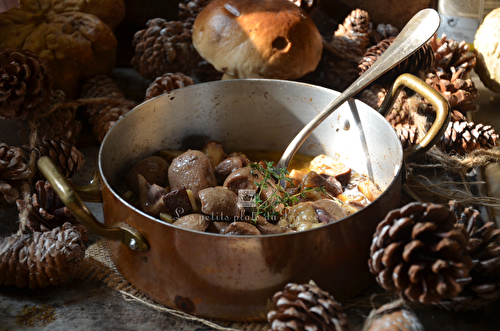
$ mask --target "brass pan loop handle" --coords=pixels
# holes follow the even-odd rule
[[[55,191],[63,202],[77,219],[81,223],[90,231],[93,233],[106,238],[120,241],[131,249],[137,251],[142,251],[144,252],[149,250],[149,245],[145,237],[130,225],[124,222],[117,222],[110,224],[103,224],[98,221],[82,201],[76,191],[66,179],[59,171],[50,157],[44,156],[39,159],[38,163],[38,167],[40,171],[50,183]]]
[[[446,130],[451,117],[449,102],[437,91],[433,88],[415,76],[410,74],[401,74],[395,81],[388,92],[386,97],[383,102],[378,111],[383,115],[389,111],[396,100],[399,93],[404,86],[416,92],[426,99],[436,109],[436,118],[433,124],[421,141],[415,145],[408,148],[403,151],[405,161],[412,160],[417,158],[425,153],[437,143]]]

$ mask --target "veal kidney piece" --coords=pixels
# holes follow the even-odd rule
[[[173,159],[168,171],[168,178],[172,191],[183,187],[192,191],[196,200],[199,201],[198,191],[210,187],[214,187],[217,185],[217,181],[215,177],[214,169],[208,157],[200,151],[190,150]]]

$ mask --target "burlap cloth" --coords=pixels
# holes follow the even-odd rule
[[[206,319],[191,315],[175,309],[168,308],[156,302],[130,284],[120,273],[116,268],[111,259],[107,243],[109,239],[101,239],[87,248],[85,258],[80,266],[78,274],[81,279],[89,281],[101,281],[113,289],[120,292],[123,296],[124,300],[129,300],[138,302],[158,311],[165,313],[187,320],[197,322],[218,330],[224,330],[233,331],[237,330],[264,331],[270,330],[270,326],[268,323],[232,322],[219,321],[215,322]]]

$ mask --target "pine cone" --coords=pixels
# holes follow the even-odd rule
[[[44,111],[50,101],[52,86],[51,79],[47,68],[41,63],[41,59],[34,53],[28,50],[7,50],[0,51],[0,118],[17,120],[26,118],[29,114],[34,115]]]
[[[448,101],[452,110],[458,110],[464,115],[469,111],[477,111],[478,107],[473,102],[479,95],[474,83],[471,79],[462,79],[465,74],[465,68],[461,68],[453,72],[451,76],[439,70],[434,70],[428,73],[425,82],[442,94]]]
[[[58,90],[53,92],[50,107],[56,107],[55,110],[46,116],[42,117],[37,120],[37,133],[36,137],[38,141],[42,141],[59,140],[67,142],[70,145],[74,146],[76,142],[76,137],[81,130],[82,126],[80,121],[76,120],[77,106],[64,106],[65,96],[64,91]],[[21,125],[19,133],[24,145],[29,145],[29,140],[32,129],[29,123],[25,121]]]
[[[390,24],[378,24],[375,31],[372,34],[372,43],[374,44],[378,44],[381,40],[388,39],[392,37],[396,36],[399,34],[399,30],[395,27]]]
[[[81,238],[81,233],[78,227],[75,227],[69,223],[65,223],[63,226],[47,232],[38,232],[27,234],[17,234],[0,239],[0,284],[5,285],[16,285],[21,288],[28,286],[32,289],[39,287],[45,287],[50,284],[55,285],[68,280],[70,276],[76,272],[85,254],[85,247]]]
[[[54,140],[37,142],[36,146],[34,150],[37,154],[37,160],[43,156],[48,156],[55,162],[57,167],[63,174],[67,178],[71,178],[76,172],[80,170],[84,163],[84,155],[75,147],[64,141],[55,138]],[[22,147],[27,151],[31,152],[30,148],[26,145]]]
[[[333,37],[330,43],[333,48],[336,52],[336,55],[344,59],[351,59],[357,62],[361,59],[370,42],[370,35],[372,31],[372,24],[368,12],[360,9],[355,9],[344,20],[343,24],[339,24],[338,28],[334,33]]]
[[[277,308],[277,311],[270,311],[267,316],[269,322],[273,331],[287,331],[291,330],[295,331],[304,330],[333,331],[345,331],[349,329],[348,324],[348,320],[341,306],[329,293],[322,290],[315,285],[290,283],[285,286],[284,291],[277,292],[273,297],[273,301]]]
[[[495,132],[495,131],[490,125],[476,124],[472,122],[468,122],[466,118],[462,120],[454,121],[450,121],[446,130],[437,144],[438,147],[447,153],[455,152],[460,155],[463,155],[477,149],[489,149],[497,146],[499,137]]]
[[[436,34],[434,35],[429,42],[435,56],[435,67],[440,70],[449,75],[452,75],[453,71],[458,71],[459,69],[463,69],[464,75],[468,75],[476,65],[476,60],[477,56],[475,52],[471,51],[469,46],[465,41],[457,42],[455,40],[446,38],[448,37],[444,33],[439,41]]]
[[[500,246],[497,241],[500,236],[500,229],[495,228],[494,223],[489,222],[480,227],[477,225],[480,214],[477,210],[470,208],[466,208],[462,210],[461,206],[455,201],[450,201],[450,208],[457,216],[457,222],[456,227],[465,229],[469,235],[469,239],[466,251],[471,256],[474,265],[470,273],[470,277],[465,278],[461,281],[464,287],[462,291],[458,296],[439,302],[439,305],[448,309],[459,310],[476,310],[493,302],[500,298]]]
[[[31,201],[32,207],[28,217],[27,227],[34,232],[40,232],[50,231],[68,222],[74,225],[79,225],[79,223],[73,215],[60,199],[53,189],[49,182],[38,180],[35,185],[36,192],[32,196]],[[24,200],[16,200],[17,206],[20,213],[28,207]],[[72,183],[71,179],[67,180]]]
[[[397,124],[394,128],[398,137],[399,137],[400,141],[402,145],[403,149],[405,149],[414,145],[417,144],[418,140],[418,128],[414,125],[412,125],[408,123],[403,123],[405,124]]]
[[[365,11],[360,9],[355,9],[345,19],[343,24],[339,24],[337,29],[332,37],[330,41],[325,40],[323,44],[325,48],[329,52],[323,52],[320,64],[316,70],[322,71],[324,76],[324,83],[336,89],[343,90],[358,78],[358,70],[357,65],[361,59],[370,41],[370,36],[372,32],[372,25],[369,14]]]
[[[381,84],[388,84],[392,82],[400,75],[404,73],[410,73],[418,76],[422,76],[434,66],[434,52],[429,44],[425,44],[404,61],[379,78],[377,82]],[[378,44],[367,49],[358,65],[360,75],[364,73],[387,49],[393,42],[396,36],[392,36],[379,42]]]
[[[377,309],[371,311],[364,324],[363,331],[391,331],[389,330],[398,331],[424,331],[424,328],[416,315],[406,306],[402,300],[398,300],[384,305]]]
[[[135,54],[131,61],[132,66],[145,78],[150,79],[154,79],[168,72],[181,72],[186,74],[190,74],[201,60],[201,58],[192,44],[192,32],[190,24],[176,21],[168,21],[158,18],[147,21],[147,28],[139,31],[134,35],[133,46],[135,49]]]
[[[9,203],[15,202],[19,196],[19,188],[20,184],[23,180],[27,180],[31,178],[32,174],[28,166],[25,158],[21,149],[14,146],[8,146],[7,144],[0,142],[0,192],[5,200]]]
[[[377,282],[385,289],[389,291],[395,290],[404,300],[425,303],[434,303],[457,295],[463,290],[459,280],[468,276],[472,266],[471,257],[465,254],[468,237],[466,232],[453,228],[457,217],[447,208],[441,205],[414,202],[388,213],[385,218],[377,227],[371,246],[371,256],[369,260],[370,271],[376,275]]]
[[[178,16],[179,20],[192,24],[193,24],[197,16],[208,4],[212,0],[181,0],[178,5],[179,9]]]
[[[148,100],[162,94],[167,93],[173,90],[185,87],[185,86],[194,85],[194,81],[188,76],[181,73],[167,73],[157,78],[150,84],[146,92],[145,100]]]
[[[127,100],[125,96],[120,89],[111,78],[104,75],[97,75],[86,81],[82,88],[82,99],[95,98],[105,98],[102,102],[87,107],[85,112],[92,127],[93,133],[101,143],[107,133],[116,122],[120,118],[137,105],[134,102]]]
[[[408,95],[406,91],[402,90],[399,94],[390,111],[385,116],[386,120],[395,128],[398,124],[407,124],[409,121],[410,109],[410,105],[408,102]]]
[[[375,109],[379,109],[387,93],[387,91],[382,85],[378,84],[373,84],[368,88],[363,90],[360,95],[359,99],[364,102],[371,107]]]

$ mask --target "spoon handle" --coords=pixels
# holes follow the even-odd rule
[[[288,146],[277,164],[277,168],[287,168],[290,161],[302,144],[316,127],[334,111],[341,105],[379,77],[393,68],[407,58],[429,40],[436,32],[440,24],[440,18],[438,13],[432,9],[424,9],[417,13],[405,26],[393,42],[371,67],[366,71],[340,95],[332,101],[314,118],[298,133]]]

